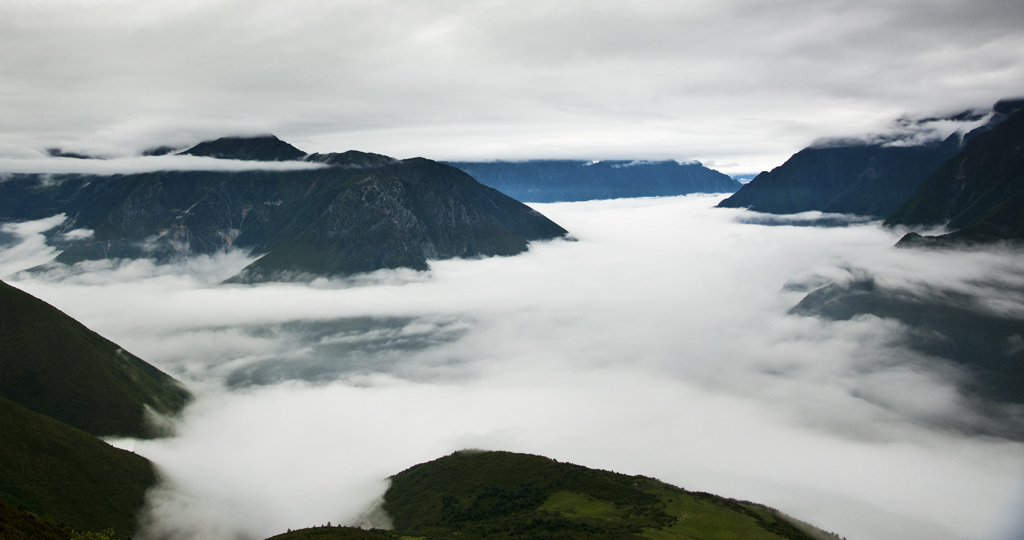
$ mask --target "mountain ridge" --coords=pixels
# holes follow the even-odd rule
[[[63,212],[68,218],[65,224],[49,233],[48,241],[62,250],[55,262],[66,264],[98,259],[147,257],[163,261],[240,247],[262,257],[233,279],[239,283],[340,276],[398,267],[424,270],[432,259],[512,255],[526,251],[530,242],[564,237],[568,232],[531,208],[491,188],[482,185],[458,169],[423,158],[401,159],[355,151],[327,154],[307,154],[272,136],[250,138],[230,137],[204,142],[182,152],[189,155],[258,161],[297,159],[325,165],[320,168],[300,170],[202,171],[164,171],[105,176],[76,174],[56,175],[14,175],[0,184],[0,220],[43,219]],[[91,236],[68,238],[63,234],[73,229],[91,230]]]
[[[494,188],[524,202],[565,202],[616,198],[674,196],[696,193],[733,193],[742,185],[726,175],[705,167],[699,163],[680,163],[673,161],[628,161],[612,160],[592,161],[570,160],[528,160],[524,161],[452,162],[447,163],[466,172],[483,184]]]
[[[745,208],[760,212],[782,214],[816,211],[886,218],[898,210],[946,163],[959,154],[975,140],[996,129],[1017,111],[1024,107],[1024,99],[1005,99],[997,102],[988,113],[988,121],[964,134],[958,131],[942,140],[920,144],[906,143],[891,137],[875,137],[873,141],[833,141],[829,144],[818,144],[802,149],[777,168],[759,174],[732,196],[718,204],[723,208]],[[974,112],[953,117],[973,121],[978,115]],[[918,122],[926,122],[944,119],[926,119]]]
[[[172,416],[180,411],[191,398],[189,392],[171,377],[96,333],[52,306],[17,288],[0,281],[0,371],[0,395],[30,409],[97,436],[116,436],[149,437],[160,434],[158,428],[150,423],[150,414]]]
[[[926,180],[911,197],[883,222],[887,226],[939,225],[945,223],[948,228],[956,232],[944,236],[948,244],[973,238],[1008,239],[1024,239],[1024,110],[1017,110],[997,125],[978,134],[955,156],[945,163]],[[912,236],[903,245],[924,242]]]

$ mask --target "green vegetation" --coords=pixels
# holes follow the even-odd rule
[[[689,492],[646,477],[625,475],[561,463],[539,456],[501,452],[463,451],[414,467],[392,477],[392,485],[386,494],[384,508],[394,521],[395,535],[431,538],[491,538],[504,539],[533,538],[587,539],[642,537],[654,539],[803,539],[812,538],[770,508],[706,494]]]
[[[35,514],[11,504],[0,498],[0,540],[70,540],[73,531],[66,526],[41,518]]]
[[[135,529],[135,515],[143,505],[145,492],[157,481],[152,464],[142,457],[113,447],[97,438],[48,417],[35,413],[8,400],[0,398],[0,498],[41,516],[61,522],[71,528],[88,531],[100,531],[110,528],[120,537],[130,536]],[[97,537],[87,537],[82,540],[93,540]]]
[[[0,398],[6,398],[30,409],[97,436],[122,436],[145,437],[157,434],[146,421],[147,409],[162,415],[174,415],[189,401],[189,393],[172,378],[89,329],[50,305],[14,287],[0,281],[0,373]]]
[[[409,469],[392,477],[392,484],[385,495],[384,508],[394,522],[394,531],[370,530],[326,526],[298,530],[275,536],[272,540],[448,540],[505,539],[600,540],[608,539],[693,540],[833,540],[839,537],[784,516],[769,507],[703,493],[691,492],[646,477],[625,475],[558,462],[539,456],[501,452],[463,451]]]

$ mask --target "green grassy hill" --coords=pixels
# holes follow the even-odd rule
[[[180,410],[189,399],[189,393],[172,378],[89,329],[50,305],[8,284],[0,282],[0,396],[35,411],[97,436],[122,436],[145,437],[155,434],[145,419],[147,409],[170,416]]]
[[[584,540],[643,538],[654,540],[760,540],[790,540],[833,539],[838,537],[787,517],[766,506],[678,488],[647,477],[626,475],[559,462],[539,456],[501,452],[462,451],[411,468],[392,477],[392,484],[385,496],[384,509],[393,520],[394,531],[364,530],[341,527],[322,527],[299,530],[276,536],[273,540],[377,540],[389,538],[446,539],[539,539]]]
[[[143,507],[145,493],[156,481],[154,469],[150,462],[136,454],[115,448],[97,438],[50,418],[33,412],[11,401],[0,398],[0,499],[75,529],[97,532],[111,527],[122,538],[134,533],[136,513]]]

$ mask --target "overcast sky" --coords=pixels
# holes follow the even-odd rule
[[[0,1],[0,156],[31,156],[48,147],[109,155],[128,154],[161,144],[185,145],[222,135],[272,132],[308,152],[359,149],[405,158],[420,155],[436,159],[511,159],[535,157],[696,159],[732,175],[772,168],[817,138],[880,131],[901,114],[926,115],[991,105],[996,99],[1024,95],[1024,3],[1012,0],[761,0],[631,1],[567,0],[536,1],[260,0],[40,0]]]

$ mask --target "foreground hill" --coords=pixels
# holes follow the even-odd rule
[[[130,452],[115,448],[97,438],[48,417],[33,412],[6,399],[0,398],[0,498],[8,503],[75,529],[97,531],[112,528],[121,537],[131,536],[136,529],[136,515],[143,505],[146,491],[156,483],[155,469],[147,460]],[[52,527],[40,526],[37,532],[44,537],[55,533]],[[18,526],[34,530],[29,520]]]
[[[94,435],[144,437],[153,435],[154,431],[147,421],[147,409],[162,415],[174,415],[189,401],[189,394],[174,379],[89,329],[50,305],[8,284],[0,282],[0,398],[7,398],[38,413],[49,416]]]
[[[49,241],[65,250],[56,259],[64,264],[93,259],[151,257],[163,260],[239,247],[265,256],[233,279],[244,282],[305,279],[315,276],[347,275],[387,268],[427,269],[429,259],[512,255],[526,251],[529,241],[559,238],[567,232],[531,208],[479,183],[458,169],[421,158],[402,160],[359,152],[308,155],[277,138],[270,137],[226,138],[205,142],[183,152],[188,155],[259,162],[294,161],[320,166],[285,170],[271,168],[242,171],[171,171],[107,176],[89,175],[13,175],[0,184],[0,221],[40,219],[63,212],[69,219],[63,227],[50,233]]]
[[[959,232],[947,235],[946,239],[954,242],[970,239],[1024,239],[1024,109],[1013,114],[997,126],[975,137],[954,157],[945,163],[921,185],[917,191],[885,221],[886,226],[907,225],[940,225],[946,222],[948,228]],[[919,236],[908,238],[908,243],[922,243]]]
[[[625,475],[563,463],[539,456],[501,452],[462,451],[411,468],[392,477],[392,483],[384,498],[384,509],[393,521],[394,531],[323,527],[296,531],[273,537],[277,540],[347,539],[366,540],[415,537],[428,540],[441,539],[617,539],[630,538],[727,540],[832,539],[837,537],[785,516],[765,506],[684,490],[647,477]]]
[[[518,162],[449,162],[449,164],[466,172],[481,183],[494,188],[518,200],[526,202],[552,202],[641,197],[673,196],[694,193],[732,193],[740,189],[741,184],[724,174],[707,168],[699,163],[679,163],[675,161],[611,161],[531,160]]]

